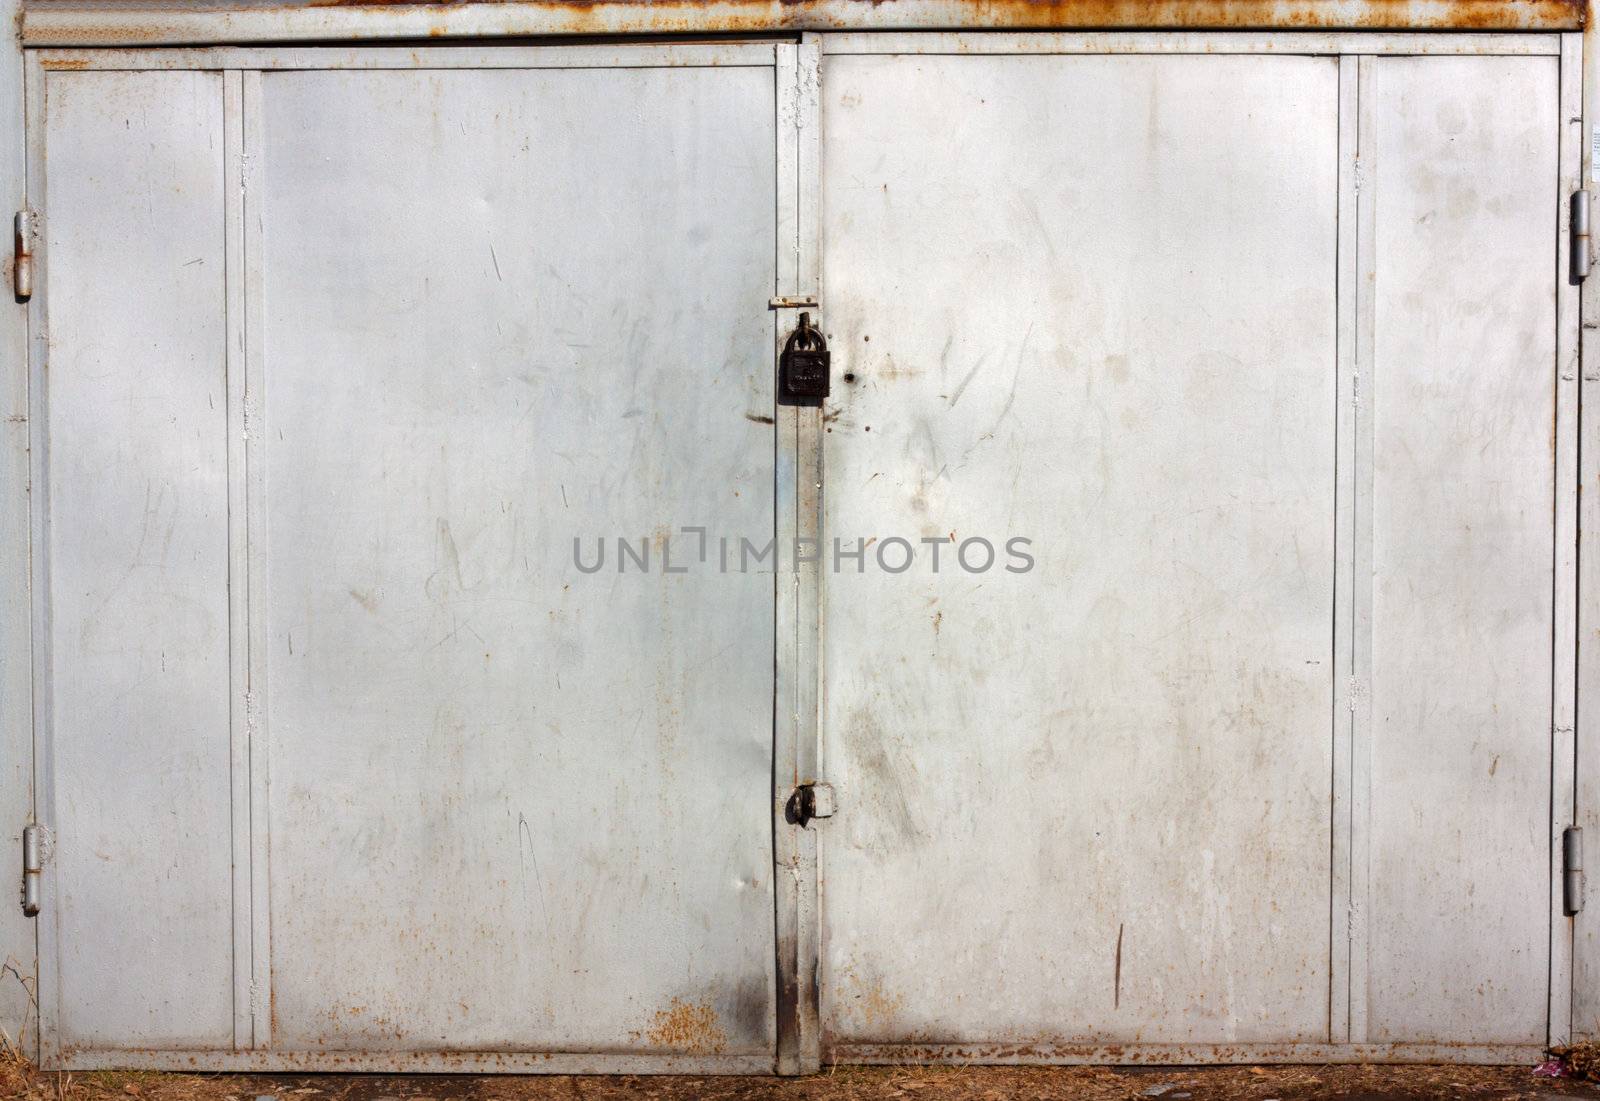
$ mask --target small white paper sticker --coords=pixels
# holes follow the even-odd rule
[[[1600,124],[1596,124],[1591,131],[1591,181],[1600,181]]]

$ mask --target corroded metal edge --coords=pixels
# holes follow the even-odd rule
[[[272,41],[607,35],[768,33],[833,30],[1074,29],[1190,29],[1575,30],[1584,27],[1584,0],[1073,0],[597,0],[523,0],[440,4],[320,2],[260,5],[92,3],[35,0],[22,12],[21,37],[27,46],[120,46]]]
[[[1539,1045],[1447,1044],[1325,1044],[1303,1043],[1267,1044],[1067,1044],[1042,1042],[1029,1044],[977,1043],[834,1044],[827,1049],[824,1063],[883,1065],[938,1063],[942,1064],[1017,1065],[1074,1064],[1175,1066],[1209,1064],[1432,1063],[1462,1063],[1501,1065],[1535,1062],[1542,1058],[1545,1050]]]
[[[768,1056],[577,1053],[453,1052],[430,1053],[331,1051],[174,1051],[66,1049],[45,1069],[68,1071],[115,1069],[228,1072],[338,1072],[520,1074],[771,1074],[774,1060]],[[1038,1044],[963,1043],[839,1044],[825,1047],[823,1064],[1123,1065],[1298,1064],[1329,1063],[1465,1063],[1503,1065],[1534,1062],[1543,1057],[1543,1048],[1537,1045],[1445,1044]]]
[[[586,1052],[525,1053],[521,1052],[279,1051],[184,1051],[63,1049],[55,1060],[46,1060],[44,1069],[64,1071],[121,1070],[259,1072],[539,1074],[637,1074],[764,1075],[773,1073],[774,1061],[771,1055],[710,1055]]]

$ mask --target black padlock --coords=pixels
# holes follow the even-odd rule
[[[778,401],[780,405],[803,406],[820,406],[829,393],[831,357],[822,333],[811,325],[809,313],[802,312],[798,326],[788,338],[779,360]]]

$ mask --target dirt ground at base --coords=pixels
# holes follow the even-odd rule
[[[14,1061],[0,1070],[0,1098],[22,1101],[255,1101],[266,1096],[278,1101],[619,1101],[636,1098],[682,1101],[1060,1101],[1296,1101],[1309,1098],[1337,1098],[1349,1101],[1407,1101],[1426,1098],[1472,1098],[1487,1101],[1554,1098],[1600,1099],[1600,1085],[1572,1080],[1534,1077],[1531,1067],[1407,1066],[1297,1066],[1166,1068],[1049,1067],[836,1067],[807,1078],[660,1076],[552,1076],[212,1075],[139,1072],[44,1073]]]

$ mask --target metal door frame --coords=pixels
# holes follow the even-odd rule
[[[1570,815],[1570,821],[1587,832],[1591,851],[1600,837],[1600,712],[1592,702],[1600,698],[1600,521],[1600,485],[1596,485],[1596,463],[1600,456],[1600,344],[1586,335],[1600,326],[1600,280],[1590,275],[1578,294],[1582,328],[1577,348],[1568,349],[1574,361],[1562,363],[1562,380],[1578,377],[1577,512],[1572,548],[1558,543],[1558,552],[1575,555],[1576,620],[1572,642],[1576,699],[1569,732],[1575,781],[1572,805],[1555,807],[1556,816]],[[1600,1037],[1600,899],[1596,899],[1560,925],[1558,943],[1565,944],[1570,968],[1561,989],[1552,975],[1552,1003],[1563,1000],[1566,1032],[1551,1028],[1551,1043]],[[1600,179],[1600,149],[1593,143],[1600,121],[1600,0],[1585,0],[1586,20],[1580,52],[1582,111],[1564,112],[1566,122],[1577,127],[1577,186],[1588,188],[1592,222]],[[1595,255],[1592,239],[1587,252]]]
[[[508,46],[119,49],[29,49],[24,52],[27,196],[42,221],[47,220],[44,78],[51,71],[205,70],[223,73],[227,332],[229,593],[234,883],[234,1041],[232,1050],[71,1049],[61,1044],[57,877],[45,873],[40,921],[36,922],[39,1061],[48,1070],[84,1070],[111,1067],[157,1070],[529,1073],[767,1073],[797,1066],[792,984],[777,983],[777,1045],[770,1054],[741,1055],[566,1051],[412,1052],[272,1049],[266,742],[244,718],[257,704],[247,689],[264,619],[258,603],[262,548],[246,537],[262,518],[261,467],[243,425],[259,398],[262,363],[259,226],[245,215],[245,193],[260,162],[245,153],[260,140],[261,73],[294,70],[581,69],[707,67],[769,67],[774,73],[775,296],[800,295],[817,261],[803,226],[816,223],[801,182],[817,155],[815,126],[805,129],[805,102],[815,103],[815,79],[804,80],[800,47],[791,41]],[[48,440],[46,430],[48,332],[47,249],[38,249],[36,293],[28,304],[29,369],[15,373],[27,389],[26,452],[31,511],[18,517],[30,527],[32,667],[35,816],[46,825],[56,820],[50,720]],[[775,934],[779,953],[800,943],[793,932],[806,878],[798,874],[801,831],[783,819],[789,787],[779,784],[800,752],[796,729],[807,686],[793,675],[805,639],[817,637],[804,618],[806,588],[775,573],[775,685],[773,800]],[[774,525],[780,541],[805,525],[801,502],[817,496],[797,491],[796,472],[817,478],[799,454],[801,419],[794,409],[776,407]],[[774,356],[787,332],[789,313],[770,310]],[[748,309],[769,313],[768,302],[751,302]]]
[[[34,818],[34,800],[30,654],[31,650],[28,473],[28,313],[10,294],[0,319],[0,401],[4,407],[4,433],[0,446],[0,560],[0,756],[7,760],[0,782],[0,814],[5,821],[0,833],[8,841],[7,859],[20,868],[23,826]],[[37,922],[25,916],[13,894],[0,916],[0,1027],[27,1054],[37,1053]],[[0,184],[9,212],[24,208],[26,197],[26,163],[22,49],[15,39],[0,46],[0,100],[7,105],[0,112]],[[20,20],[21,0],[0,0],[0,19]]]
[[[610,0],[570,7],[526,0],[390,11],[295,2],[231,9],[178,10],[158,5],[128,8],[106,3],[85,6],[27,5],[21,30],[28,45],[173,45],[206,42],[286,41],[556,35],[781,33],[889,30],[893,31],[1231,28],[1399,30],[1582,30],[1585,0],[1457,0],[1425,5],[1356,0],[1330,12],[1324,0],[1095,0],[1086,3],[1040,5],[1029,0],[899,0],[865,7],[853,0],[729,0],[718,3],[660,6],[644,0]]]
[[[1568,196],[1581,186],[1582,35],[1575,33],[1144,31],[998,33],[888,31],[821,34],[823,55],[1144,55],[1233,54],[1334,56],[1339,64],[1339,151],[1336,520],[1336,597],[1334,639],[1333,774],[1330,778],[1333,852],[1329,923],[1329,1034],[1327,1043],[1201,1045],[1156,1043],[1083,1045],[1019,1042],[1008,1045],[919,1042],[828,1045],[821,1060],[832,1063],[980,1063],[1483,1062],[1522,1062],[1542,1055],[1543,1046],[1368,1042],[1365,1015],[1367,764],[1372,727],[1369,698],[1359,687],[1370,681],[1370,561],[1350,559],[1370,548],[1371,416],[1362,414],[1355,373],[1372,358],[1373,307],[1369,269],[1357,269],[1372,253],[1372,191],[1356,189],[1357,125],[1371,104],[1360,92],[1376,56],[1549,56],[1558,59],[1560,140],[1551,239],[1557,329],[1556,422],[1552,427],[1555,499],[1552,503],[1554,549],[1552,668],[1549,940],[1547,1041],[1564,1044],[1572,1033],[1572,920],[1562,913],[1562,832],[1573,821],[1567,795],[1575,793],[1575,720],[1577,688],[1573,663],[1577,626],[1578,396],[1575,366],[1579,346],[1578,289],[1567,280]],[[825,873],[826,845],[818,859]]]
[[[811,1073],[820,1067],[818,952],[821,944],[817,832],[789,820],[788,795],[803,783],[821,779],[819,720],[821,695],[821,530],[823,410],[818,407],[781,405],[777,415],[778,547],[794,549],[794,571],[778,574],[774,778],[774,847],[777,914],[778,1074]],[[806,34],[792,53],[792,67],[779,70],[780,101],[789,100],[795,142],[779,153],[780,238],[793,244],[780,252],[779,293],[820,301],[820,201],[821,189],[820,74],[821,51],[818,36]],[[775,332],[775,362],[793,320],[786,310]]]

